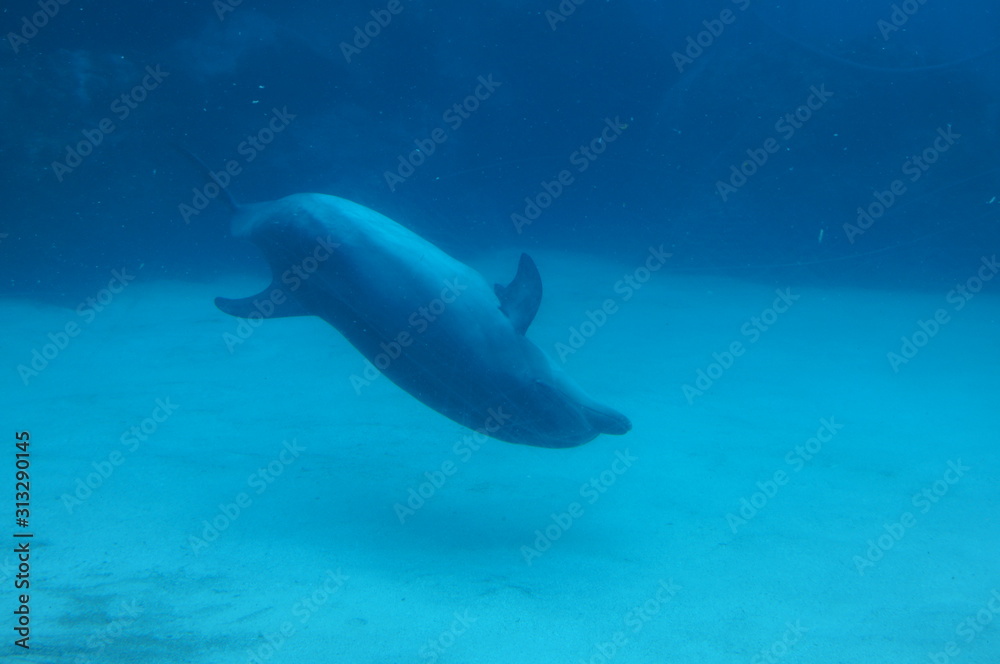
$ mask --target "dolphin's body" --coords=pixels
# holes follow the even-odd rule
[[[362,354],[397,385],[428,406],[464,426],[503,441],[549,448],[580,446],[602,433],[625,434],[632,426],[625,416],[592,400],[524,334],[541,302],[541,281],[532,259],[523,254],[516,277],[509,286],[490,288],[479,274],[384,215],[345,199],[321,194],[295,194],[276,201],[236,207],[231,234],[253,242],[263,251],[273,271],[273,283],[258,295],[236,300],[216,298],[216,305],[224,312],[240,317],[317,315],[339,330]]]

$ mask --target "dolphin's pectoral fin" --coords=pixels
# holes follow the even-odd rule
[[[534,262],[527,254],[521,254],[517,274],[507,287],[500,284],[494,284],[494,291],[500,302],[500,309],[508,318],[517,332],[523,335],[531,324],[538,310],[542,296],[542,285],[540,275]]]
[[[280,292],[280,287],[276,282],[272,283],[260,293],[249,297],[238,299],[232,299],[220,297],[215,298],[215,305],[223,312],[236,317],[245,318],[255,317],[268,318],[278,318],[316,315],[305,309],[297,299],[284,295],[283,301],[279,304],[274,301],[273,295],[276,290]]]

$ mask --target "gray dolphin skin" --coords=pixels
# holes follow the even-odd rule
[[[632,425],[624,415],[591,399],[541,349],[524,336],[540,304],[542,289],[539,273],[530,257],[522,254],[515,279],[508,285],[491,288],[478,273],[394,221],[366,207],[338,197],[304,193],[269,202],[235,206],[232,235],[255,243],[270,264],[274,281],[259,294],[241,299],[216,298],[217,308],[236,317],[318,316],[337,329],[360,353],[394,383],[426,405],[463,426],[503,441],[548,448],[580,446],[601,434],[626,434]]]

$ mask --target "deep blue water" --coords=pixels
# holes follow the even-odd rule
[[[917,3],[895,17],[892,3],[724,2],[707,3],[585,2],[571,12],[520,1],[473,8],[463,3],[400,3],[397,13],[365,3],[246,3],[222,11],[208,2],[97,3],[73,0],[62,7],[33,38],[21,19],[39,10],[34,2],[9,2],[2,15],[8,36],[2,53],[5,280],[11,291],[73,301],[88,279],[114,267],[142,265],[148,277],[195,278],[231,271],[254,259],[248,249],[228,240],[224,210],[218,203],[186,225],[178,209],[205,177],[174,149],[182,144],[217,169],[233,158],[242,168],[229,189],[241,201],[269,199],[300,191],[334,193],[379,209],[451,249],[548,246],[610,253],[661,242],[673,247],[677,269],[700,271],[734,270],[750,276],[790,269],[797,277],[829,283],[933,288],[962,274],[997,237],[997,148],[1000,114],[997,40],[1000,18],[986,3]],[[518,234],[511,218],[566,168],[574,179],[538,220]],[[863,235],[850,238],[844,228],[897,179],[906,189]],[[437,128],[444,139],[405,182],[391,189],[384,176]],[[574,151],[596,139],[608,119],[629,127],[582,171],[570,161]],[[743,185],[724,197],[718,187],[771,137],[777,148]],[[239,150],[240,144],[266,127],[273,109],[286,109],[295,119],[262,150]],[[905,173],[907,159],[932,147],[938,131],[950,127],[957,138],[927,166]],[[800,108],[820,85],[830,94],[799,128],[775,123]],[[443,115],[474,92],[481,76],[498,82],[466,117]],[[120,98],[142,82],[147,66],[166,73],[128,109]],[[61,171],[74,145],[101,142],[70,172]],[[359,39],[374,10],[391,19]],[[97,130],[105,117],[115,125],[111,133]]]

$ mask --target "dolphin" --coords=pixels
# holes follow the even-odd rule
[[[565,448],[581,445],[602,434],[626,434],[632,427],[626,416],[592,399],[525,334],[541,304],[542,286],[536,264],[523,253],[511,284],[492,287],[476,272],[411,231],[378,212],[348,200],[325,194],[301,193],[268,202],[238,206],[225,191],[234,209],[230,234],[256,244],[272,268],[272,283],[258,294],[240,299],[215,298],[220,311],[241,318],[319,317],[334,327],[370,362],[399,387],[435,411],[468,428],[501,441],[547,448]]]

